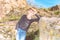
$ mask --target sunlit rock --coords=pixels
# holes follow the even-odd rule
[[[51,18],[47,17],[41,17],[39,26],[40,28],[39,27],[40,33],[40,40],[59,40],[60,36],[60,32],[59,34],[60,30],[59,32],[60,28],[60,21],[59,23],[60,19],[60,18],[54,17],[49,17]],[[59,36],[58,37],[58,35],[59,35]]]

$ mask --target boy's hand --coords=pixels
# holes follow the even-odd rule
[[[34,15],[37,14],[37,11],[34,11],[33,15],[34,13]]]

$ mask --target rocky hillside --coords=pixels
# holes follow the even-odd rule
[[[57,5],[50,8],[51,11],[60,10],[60,5]]]
[[[26,0],[0,0],[0,38],[1,40],[15,40],[15,34],[16,34],[15,28],[17,22],[26,11],[27,9],[31,7],[31,8],[34,8],[34,7],[33,7],[27,4]],[[56,17],[56,18],[59,18],[60,17],[60,6],[59,5],[56,5],[56,6],[50,8],[39,8],[39,9],[35,8],[40,16],[40,15],[45,17],[51,18],[51,17]],[[28,40],[28,37],[32,40],[33,39],[33,40],[38,40],[37,36],[38,37],[38,23],[35,22],[31,24],[31,25],[28,31],[27,35],[29,35],[27,36],[27,40]],[[44,23],[44,21],[43,22],[41,20],[42,24]],[[50,23],[48,23],[50,25]],[[46,24],[44,24],[45,26]],[[31,39],[30,37],[32,37]],[[29,36],[32,35],[32,36]],[[44,20],[45,20],[46,18]],[[37,33],[35,34],[35,33]],[[48,20],[48,19],[47,20]],[[51,20],[52,21],[52,20]],[[60,20],[59,21],[60,21]],[[46,22],[47,22],[47,21]],[[57,23],[56,24],[57,24]],[[32,37],[33,36],[33,37]]]
[[[10,13],[12,11],[16,11],[20,12],[20,10],[18,9],[23,8],[27,6],[26,0],[0,0],[0,16],[1,14],[0,19],[3,17],[5,17],[5,15]]]
[[[32,7],[28,5],[26,1],[27,0],[0,0],[0,19],[1,19],[7,15],[5,14],[10,14],[11,12],[16,13],[20,13],[21,11],[21,14],[23,10],[24,11],[29,8]],[[59,14],[60,16],[59,12],[60,8],[60,5],[55,5],[57,6],[54,6],[50,8],[43,8],[39,9],[35,8],[40,11],[38,12],[44,15],[44,16],[47,15],[48,16],[52,15],[56,16],[54,15],[56,11],[54,10],[57,10],[57,14]],[[8,7],[7,8],[7,6],[8,6]],[[24,13],[24,12],[23,11],[23,13]],[[42,12],[44,13],[41,13]]]

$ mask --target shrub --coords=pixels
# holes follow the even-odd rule
[[[55,11],[54,13],[55,15],[59,15],[60,13],[60,11]]]

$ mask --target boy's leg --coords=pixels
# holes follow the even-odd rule
[[[18,29],[17,32],[16,36],[16,40],[25,40],[26,36],[26,31],[22,30],[23,29]]]

